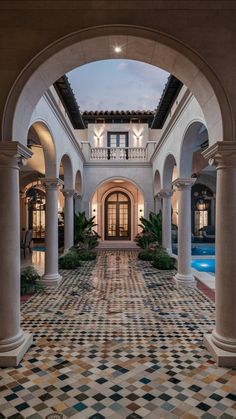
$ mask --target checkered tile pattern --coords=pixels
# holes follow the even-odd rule
[[[0,369],[0,418],[18,419],[22,418],[41,419],[54,412],[61,413],[64,418],[88,418],[99,419],[106,418],[155,419],[168,418],[203,419],[220,418],[225,419],[236,418],[236,370],[218,368],[202,344],[203,334],[212,330],[214,323],[214,303],[197,289],[177,289],[172,278],[173,272],[156,270],[148,263],[137,260],[137,251],[100,251],[97,262],[87,262],[75,271],[62,271],[64,278],[58,289],[47,289],[39,292],[22,306],[23,328],[34,334],[34,344],[17,368]]]

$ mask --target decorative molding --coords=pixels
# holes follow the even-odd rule
[[[63,189],[62,192],[65,198],[66,197],[73,197],[75,194],[75,190],[73,189]]]
[[[172,196],[173,192],[173,190],[163,189],[155,196],[157,196],[161,198],[168,198]]]
[[[46,190],[52,190],[59,189],[57,188],[63,186],[64,182],[60,179],[58,178],[42,178],[40,179],[42,183],[45,187]]]
[[[185,109],[189,103],[194,97],[190,90],[187,89],[180,101],[169,122],[168,121],[165,128],[164,126],[164,130],[161,136],[161,137],[157,143],[157,145],[150,159],[151,162],[153,162],[157,155],[160,150],[169,137],[170,133],[183,113]]]
[[[216,165],[216,169],[224,168],[225,167],[229,168],[231,167],[236,168],[236,142],[232,141],[218,141],[213,145],[202,152],[203,157],[208,160],[210,165]]]
[[[0,167],[9,167],[14,168],[19,170],[20,166],[22,165],[26,165],[27,159],[29,159],[32,155],[33,154],[31,150],[22,144],[18,142],[14,141],[7,141],[5,142],[0,142]]]
[[[191,189],[191,187],[195,184],[196,180],[196,179],[189,178],[191,179],[185,178],[176,178],[172,183],[173,187],[177,190]]]
[[[69,139],[71,143],[75,148],[78,152],[83,162],[85,162],[85,158],[80,146],[80,145],[75,137],[71,128],[62,113],[51,91],[47,90],[44,94],[43,97],[47,103],[54,114],[56,118],[64,130]]]

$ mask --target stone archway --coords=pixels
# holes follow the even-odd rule
[[[168,71],[181,80],[192,92],[200,104],[206,120],[209,133],[210,143],[227,139],[233,139],[233,120],[225,92],[214,73],[201,58],[186,46],[173,39],[158,32],[141,27],[113,25],[109,26],[91,28],[71,34],[50,45],[38,54],[19,75],[9,95],[5,108],[2,130],[3,134],[3,140],[20,140],[24,142],[26,130],[33,110],[37,102],[49,86],[62,75],[76,67],[96,60],[115,58],[114,45],[123,45],[123,52],[118,58],[128,58],[150,63]]]

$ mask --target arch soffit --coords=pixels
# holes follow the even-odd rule
[[[83,180],[82,173],[84,173],[80,170],[82,169],[78,169],[76,172],[75,176],[74,185],[75,192],[77,192],[81,197],[83,194]],[[79,182],[80,186],[80,190],[78,190],[77,186]]]
[[[197,132],[202,125],[207,130],[205,121],[199,118],[191,120],[187,125],[184,130],[182,137],[181,142],[179,149],[178,163],[179,171],[179,175],[185,177],[190,177],[192,173],[192,158],[194,151],[195,146],[197,148],[200,144],[200,138],[197,138]]]
[[[173,74],[183,82],[192,92],[200,104],[206,120],[211,142],[227,139],[234,139],[234,123],[230,105],[226,94],[217,76],[202,58],[186,45],[166,34],[161,33],[150,28],[124,25],[114,25],[110,26],[94,27],[71,34],[57,40],[35,56],[22,71],[13,85],[5,107],[2,130],[3,140],[24,138],[27,124],[37,102],[50,85],[63,74],[80,65],[103,59],[116,58],[112,47],[119,41],[124,47],[124,53],[121,58],[127,58],[146,62],[162,68]],[[24,113],[25,118],[21,120]]]
[[[104,185],[106,183],[108,183],[118,179],[123,180],[129,182],[139,190],[143,197],[145,196],[143,189],[133,180],[132,180],[129,178],[122,176],[115,176],[108,178],[104,179],[95,186],[97,187],[95,187],[90,195],[90,197],[89,201],[91,201],[92,200],[95,193],[96,193],[97,189]]]
[[[165,158],[164,161],[162,170],[161,183],[161,187],[164,189],[171,189],[172,187],[172,179],[174,167],[176,166],[177,172],[178,173],[179,173],[179,169],[177,165],[176,159],[174,155],[170,153],[168,153]]]
[[[50,127],[46,121],[37,119],[38,120],[33,121],[28,130],[32,127],[36,132],[43,150],[45,165],[45,176],[48,177],[56,177],[57,171],[56,149],[53,135],[51,130]]]
[[[66,153],[62,155],[60,159],[60,162],[57,173],[57,177],[59,178],[60,174],[60,165],[61,163],[63,167],[64,179],[64,188],[67,189],[74,189],[75,181],[75,172],[73,166],[73,161],[69,153]]]

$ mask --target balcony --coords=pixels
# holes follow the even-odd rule
[[[142,160],[146,161],[146,149],[141,147],[137,148],[120,148],[104,147],[106,148],[100,147],[96,147],[98,148],[91,148],[90,159],[91,160],[107,160],[118,161],[123,160],[121,161],[128,160],[134,160],[138,161]]]
[[[87,162],[104,162],[108,161],[113,162],[123,162],[127,161],[132,162],[149,162],[150,158],[154,151],[156,144],[154,141],[151,141],[146,144],[146,147],[92,147],[89,143],[85,141],[81,143],[83,153]]]

